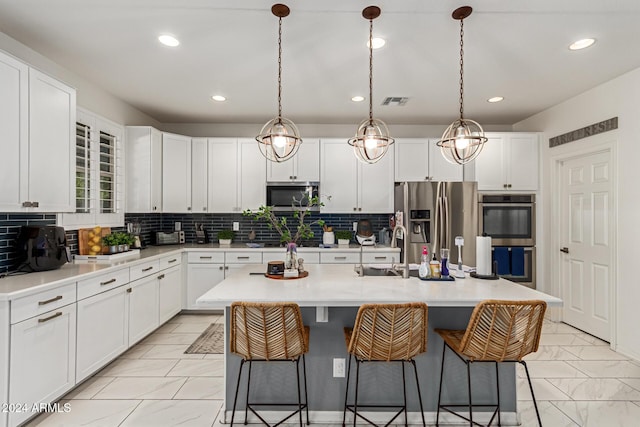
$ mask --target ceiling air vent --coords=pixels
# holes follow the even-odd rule
[[[408,102],[409,98],[407,97],[389,97],[385,98],[381,105],[386,106],[403,106]]]

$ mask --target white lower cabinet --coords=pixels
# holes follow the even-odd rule
[[[159,303],[158,292],[158,275],[152,275],[132,282],[126,287],[126,291],[129,295],[129,302],[128,306],[129,312],[129,325],[128,344],[131,346],[143,338],[159,326],[159,322],[158,307]]]
[[[128,307],[127,286],[120,287],[104,292],[77,302],[77,339],[76,376],[78,383],[108,363],[128,348]]]
[[[71,304],[11,325],[9,391],[9,404],[31,404],[53,402],[76,385],[76,303]],[[34,415],[30,407],[28,411],[19,412],[13,411],[9,413],[8,424],[14,427]]]
[[[159,324],[163,323],[171,318],[180,311],[182,307],[181,300],[181,277],[182,271],[180,266],[176,266],[161,272],[158,278],[159,308]]]
[[[203,263],[195,264],[189,263],[187,273],[187,286],[186,309],[203,309],[196,305],[196,300],[202,295],[219,283],[225,278],[224,263]]]

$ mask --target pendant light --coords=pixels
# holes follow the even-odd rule
[[[452,163],[461,165],[469,162],[475,159],[480,153],[487,139],[484,134],[484,131],[481,125],[475,121],[463,118],[463,97],[464,93],[463,88],[463,68],[464,64],[463,59],[464,50],[463,39],[463,20],[469,16],[472,12],[472,8],[468,6],[457,8],[452,14],[453,19],[460,21],[460,88],[459,109],[460,115],[459,119],[455,120],[444,132],[437,144],[446,160]]]
[[[373,95],[372,93],[373,83],[373,20],[380,15],[381,11],[377,6],[370,6],[363,9],[362,16],[370,22],[369,31],[369,117],[360,124],[354,137],[348,140],[349,145],[353,146],[355,155],[361,162],[368,163],[375,163],[381,159],[387,151],[389,146],[394,143],[394,140],[389,134],[388,128],[383,121],[373,118],[372,110],[373,104]]]
[[[279,18],[278,45],[278,115],[264,125],[260,133],[256,138],[261,152],[269,161],[278,162],[283,162],[293,157],[296,153],[302,141],[298,130],[295,124],[289,119],[282,117],[282,107],[281,103],[282,83],[282,19],[290,14],[290,8],[283,4],[274,4],[271,9],[272,13]]]

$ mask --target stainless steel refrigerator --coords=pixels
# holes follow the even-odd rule
[[[407,229],[408,239],[408,262],[413,263],[420,263],[423,246],[428,246],[429,258],[433,258],[433,252],[440,260],[440,248],[450,248],[450,264],[455,265],[458,261],[458,250],[455,244],[455,236],[462,236],[464,240],[462,260],[465,265],[475,265],[476,259],[476,237],[478,233],[478,207],[477,182],[409,182],[395,183],[395,212],[400,211],[404,213],[403,223]]]

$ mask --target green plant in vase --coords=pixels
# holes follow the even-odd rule
[[[335,236],[338,241],[339,246],[340,245],[348,245],[350,241],[353,236],[352,232],[347,230],[336,230],[335,232]]]
[[[118,253],[119,238],[116,232],[111,234],[102,237],[102,242],[103,246],[108,247],[108,252],[111,253]]]
[[[217,236],[220,244],[230,244],[232,240],[235,236],[235,232],[231,230],[227,229],[223,229],[223,230],[218,231]]]

